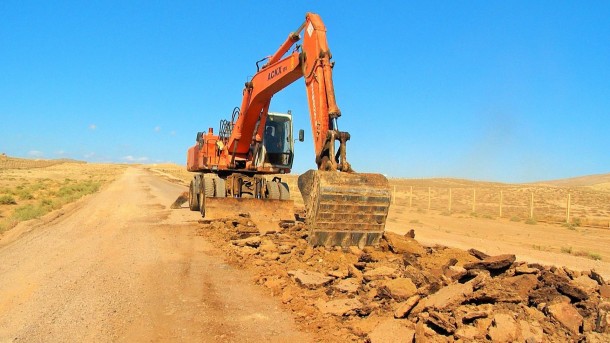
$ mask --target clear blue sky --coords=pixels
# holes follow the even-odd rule
[[[334,78],[338,104],[343,112],[339,127],[351,133],[347,156],[357,171],[378,172],[397,177],[454,177],[513,182],[534,181],[610,172],[610,1],[452,1],[430,2],[390,1],[283,1],[114,1],[5,1],[0,1],[0,151],[13,156],[47,158],[72,158],[89,161],[136,162],[152,163],[169,161],[184,165],[187,148],[194,143],[196,132],[218,127],[219,119],[228,118],[233,107],[240,105],[243,83],[256,71],[254,62],[274,52],[287,35],[301,24],[307,11],[319,13],[327,26],[329,44],[335,61]],[[282,112],[291,109],[295,117],[295,129],[306,129],[306,141],[297,145],[294,172],[302,172],[315,166],[304,86],[301,79],[273,98],[271,110]]]

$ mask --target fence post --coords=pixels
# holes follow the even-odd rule
[[[567,198],[566,215],[566,223],[569,224],[570,222],[570,215],[571,199],[571,195],[569,192]]]
[[[472,209],[472,213],[476,213],[476,189],[477,188],[473,189],[473,198]]]
[[[503,192],[504,191],[500,190],[500,198],[499,211],[499,215],[500,219],[502,217],[503,197]]]
[[[410,209],[412,207],[413,193],[413,186],[410,186],[409,204]]]
[[[449,188],[449,197],[448,212],[451,213],[452,207],[452,190],[453,189]]]
[[[530,203],[530,219],[533,219],[534,207],[534,196],[533,192],[531,192]]]
[[[428,187],[428,211],[430,211],[431,207],[431,187]]]

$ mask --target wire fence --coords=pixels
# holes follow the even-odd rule
[[[455,214],[464,214],[492,218],[507,218],[514,221],[536,221],[554,223],[564,223],[579,226],[610,228],[610,193],[584,189],[570,189],[555,187],[500,187],[496,188],[436,187],[394,186],[393,191],[393,205],[411,208],[420,211],[436,211],[446,215]]]

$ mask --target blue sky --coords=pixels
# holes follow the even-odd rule
[[[329,44],[335,62],[334,75],[337,102],[342,111],[339,126],[353,137],[348,144],[348,158],[357,171],[381,173],[396,177],[453,177],[511,182],[524,182],[610,172],[610,2],[518,1],[451,1],[429,2],[393,1],[294,1],[290,2],[266,1],[211,2],[201,1],[5,1],[0,2],[0,152],[19,157],[72,158],[94,162],[185,162],[186,149],[194,143],[196,132],[218,127],[219,120],[228,118],[234,106],[240,106],[243,83],[254,74],[256,61],[273,53],[288,34],[301,24],[307,11],[319,13],[327,26]],[[306,142],[297,144],[294,171],[299,173],[315,166],[305,90],[301,79],[273,98],[271,110],[281,112],[292,109],[296,129],[306,129]]]

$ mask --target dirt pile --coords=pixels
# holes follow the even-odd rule
[[[424,342],[484,341],[499,342],[563,342],[567,341],[604,342],[610,340],[610,285],[595,271],[582,272],[515,261],[515,255],[488,256],[476,250],[467,251],[439,246],[423,247],[415,240],[413,231],[404,236],[387,232],[378,248],[312,248],[306,243],[307,231],[301,222],[285,224],[276,231],[268,230],[262,235],[246,214],[236,218],[216,220],[204,220],[198,234],[204,236],[222,249],[230,262],[253,272],[256,283],[264,286],[292,312],[302,328],[319,335],[321,341]]]

